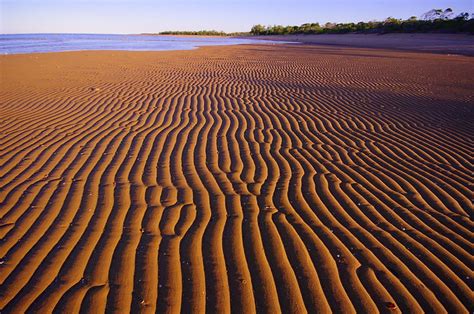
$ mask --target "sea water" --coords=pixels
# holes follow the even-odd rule
[[[229,45],[259,43],[273,43],[268,41],[223,37],[185,37],[171,36],[149,35],[115,35],[93,34],[0,34],[0,54],[14,54],[37,53],[69,51],[94,50],[115,50],[138,51],[186,50],[194,49],[200,46]]]

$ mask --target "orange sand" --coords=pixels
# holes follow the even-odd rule
[[[206,47],[195,51],[167,52],[80,52],[0,56],[0,306],[2,313],[49,312],[189,312],[325,312],[472,312],[472,207],[472,165],[474,62],[468,57],[317,46],[259,46]]]

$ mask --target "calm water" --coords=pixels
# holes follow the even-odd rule
[[[262,41],[230,38],[201,38],[162,36],[138,35],[108,35],[86,34],[24,34],[18,35],[0,35],[0,54],[15,54],[49,52],[89,50],[117,50],[140,51],[181,50],[187,50],[197,48],[198,46],[227,45],[257,43],[263,43]],[[273,42],[266,41],[268,44]]]

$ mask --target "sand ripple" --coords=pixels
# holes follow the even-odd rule
[[[472,198],[473,82],[474,64],[471,58],[449,56],[322,47],[240,46],[203,48],[196,51],[156,53],[99,52],[6,56],[0,57],[3,76],[0,91],[0,307],[4,313],[20,313],[25,311],[114,312],[300,312],[472,312]]]

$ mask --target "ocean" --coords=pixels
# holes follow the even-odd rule
[[[14,54],[39,53],[69,51],[96,50],[115,50],[138,51],[190,50],[202,46],[229,45],[259,43],[273,43],[268,41],[221,37],[186,37],[170,36],[148,35],[119,35],[97,34],[0,34],[0,54]]]

